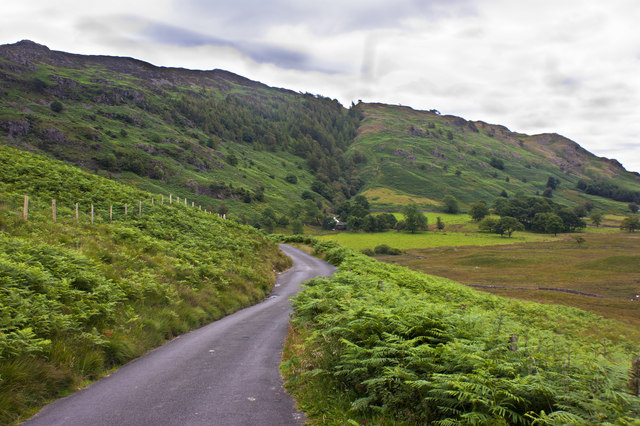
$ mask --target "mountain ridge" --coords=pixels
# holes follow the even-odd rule
[[[230,202],[232,211],[260,212],[268,203],[284,214],[288,207],[313,198],[321,215],[356,194],[380,187],[407,197],[434,200],[422,203],[424,208],[437,208],[444,195],[455,195],[465,207],[479,200],[490,202],[501,193],[540,195],[549,176],[565,182],[553,193],[563,202],[573,206],[587,200],[620,211],[624,205],[596,198],[575,189],[579,180],[615,180],[623,190],[640,192],[640,173],[626,171],[618,161],[594,155],[572,140],[555,133],[526,135],[496,124],[402,106],[358,102],[347,109],[336,100],[267,85],[224,70],[190,70],[182,68],[159,67],[134,58],[80,55],[57,51],[25,39],[15,44],[0,46],[0,82],[4,91],[0,116],[1,142],[46,154],[146,189],[173,190],[189,198],[210,197],[200,201],[215,210],[221,198]],[[399,204],[382,200],[373,203],[375,208],[398,209]],[[488,166],[494,157],[509,164],[503,171]],[[65,103],[63,112],[53,113],[46,108],[58,100]],[[289,180],[299,182],[289,187],[281,183],[289,175]],[[238,200],[253,198],[257,202],[246,205]],[[451,173],[457,172],[463,179],[452,179]],[[227,189],[207,191],[207,187]]]

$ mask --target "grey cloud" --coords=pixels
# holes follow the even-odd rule
[[[242,31],[258,34],[273,25],[289,24],[294,25],[304,22],[316,33],[325,34],[334,34],[355,30],[397,27],[405,18],[422,17],[437,19],[452,15],[465,15],[475,13],[471,0],[399,0],[392,2],[384,2],[360,0],[347,1],[341,0],[329,0],[322,2],[301,2],[297,0],[275,0],[267,2],[263,0],[236,0],[232,2],[221,0],[189,0],[176,2],[176,10],[182,9],[187,13],[194,11],[206,14],[214,21],[222,25],[224,30],[234,32]]]
[[[138,35],[155,43],[177,45],[182,47],[215,46],[232,48],[255,61],[261,63],[270,63],[282,68],[306,71],[319,71],[327,73],[339,72],[322,65],[315,64],[305,52],[296,51],[265,44],[250,42],[229,40],[162,23],[146,21]],[[129,18],[135,20],[139,18]]]

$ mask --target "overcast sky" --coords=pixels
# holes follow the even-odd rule
[[[507,126],[511,130],[531,134],[553,132],[565,135],[596,155],[617,159],[630,171],[640,170],[640,0],[315,0],[156,0],[150,1],[22,0],[3,3],[0,19],[0,45],[29,39],[54,49],[83,54],[99,54],[136,57],[156,65],[201,69],[224,69],[274,86],[336,98],[346,106],[359,100],[411,106]]]

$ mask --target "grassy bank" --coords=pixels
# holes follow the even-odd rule
[[[338,271],[332,278],[312,280],[294,301],[295,317],[283,368],[289,388],[314,424],[560,424],[631,423],[640,418],[640,399],[631,395],[627,385],[632,358],[638,355],[639,344],[620,335],[618,323],[581,310],[560,306],[550,306],[498,297],[471,289],[455,282],[376,261],[351,250],[315,242],[315,249],[324,252],[328,260],[340,265]]]
[[[0,355],[0,423],[9,424],[23,419],[48,400],[70,392],[171,338],[262,299],[272,289],[275,271],[285,269],[291,261],[255,230],[184,205],[151,204],[152,195],[77,170],[50,160],[0,146]],[[130,210],[126,219],[121,211],[109,222],[108,205],[138,206],[139,199],[144,201],[141,215]],[[23,195],[31,196],[28,221],[22,219]],[[58,207],[56,222],[52,220],[51,199],[56,199]],[[88,213],[89,203],[95,203],[96,214],[92,225]],[[76,201],[82,206],[78,222],[73,208]]]

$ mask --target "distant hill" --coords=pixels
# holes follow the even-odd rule
[[[223,204],[241,219],[250,223],[268,204],[281,214],[310,198],[327,213],[351,196],[363,192],[377,209],[397,209],[412,198],[426,208],[438,208],[445,195],[454,195],[464,208],[476,200],[491,202],[500,195],[544,194],[550,177],[557,183],[555,190],[545,194],[562,203],[576,205],[588,200],[602,209],[624,211],[628,199],[640,193],[639,175],[625,171],[618,162],[596,157],[562,136],[551,134],[530,136],[509,131],[505,127],[440,115],[437,111],[416,111],[411,108],[377,104],[360,104],[345,108],[335,100],[268,86],[222,70],[202,71],[159,67],[131,58],[78,55],[54,51],[28,40],[0,47],[0,143],[54,157],[104,176],[153,192],[173,193],[216,211]]]
[[[589,200],[599,207],[610,209],[626,208],[621,203],[586,193],[577,188],[579,182],[610,182],[630,194],[640,192],[640,175],[626,171],[619,162],[595,156],[567,138],[556,134],[527,135],[510,131],[507,127],[476,121],[468,121],[458,117],[440,114],[436,111],[418,111],[405,107],[377,104],[361,104],[357,106],[363,118],[357,136],[348,153],[366,157],[360,164],[361,177],[365,183],[363,192],[377,208],[392,208],[405,200],[414,199],[426,207],[437,208],[446,195],[452,195],[465,205],[480,200],[491,202],[504,191],[508,197],[520,193],[530,196],[544,193],[551,177],[555,188],[548,195],[558,202],[573,205]]]

